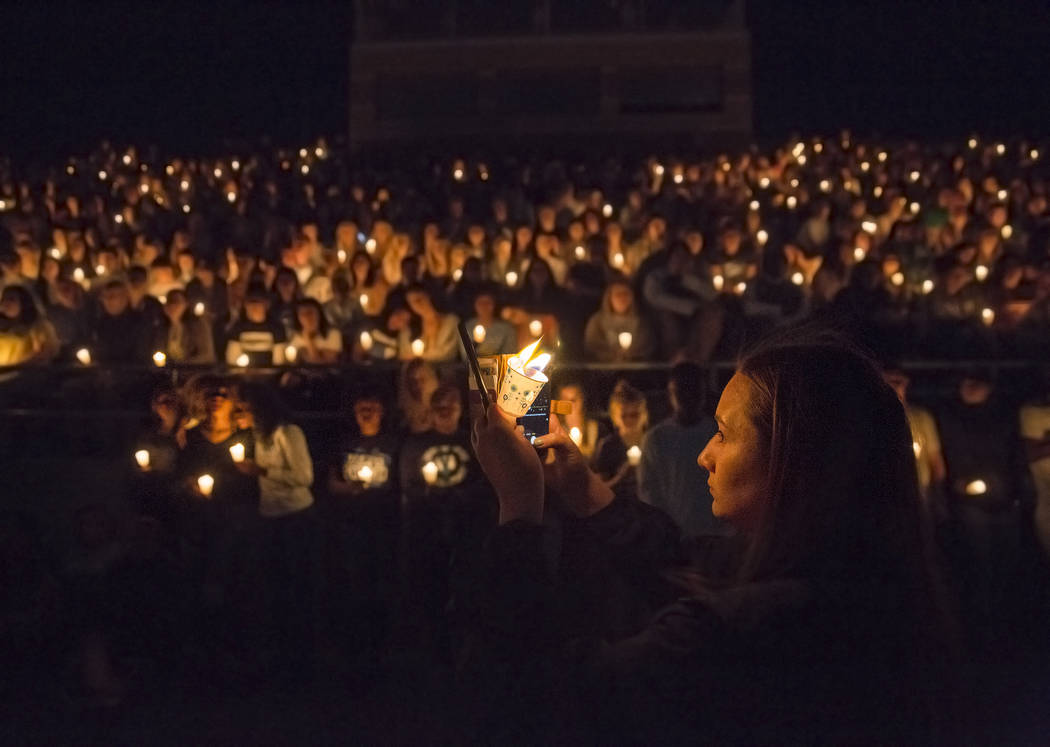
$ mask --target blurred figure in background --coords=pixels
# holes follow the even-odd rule
[[[598,442],[590,462],[592,468],[619,497],[638,498],[637,467],[641,457],[641,443],[649,421],[647,402],[644,394],[632,386],[625,380],[621,380],[616,385],[609,401],[608,411],[614,430]]]
[[[939,524],[947,519],[947,510],[943,493],[947,470],[942,452],[938,428],[932,414],[928,410],[908,403],[907,396],[910,380],[906,373],[898,368],[891,366],[884,370],[884,379],[893,389],[904,407],[913,438],[913,449],[917,465],[920,490],[930,519]]]
[[[572,403],[572,413],[562,417],[565,429],[585,457],[591,457],[599,440],[599,423],[595,419],[588,417],[586,399],[584,387],[580,383],[568,382],[558,386],[556,399]]]

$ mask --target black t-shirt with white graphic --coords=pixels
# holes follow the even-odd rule
[[[268,367],[274,365],[274,347],[287,341],[285,329],[279,322],[269,320],[257,323],[245,319],[237,322],[229,329],[227,337],[227,347],[235,342],[239,344],[241,351],[249,357],[249,365],[255,367]]]

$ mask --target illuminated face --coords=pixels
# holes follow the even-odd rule
[[[617,284],[612,287],[609,298],[611,310],[615,313],[620,314],[626,314],[630,309],[633,302],[633,295],[631,290],[628,286],[621,284]]]
[[[753,384],[741,373],[736,373],[728,383],[719,401],[715,415],[719,428],[698,457],[698,464],[709,473],[708,484],[713,498],[712,509],[713,514],[744,530],[754,527],[766,496],[767,445],[762,443],[758,432],[747,413]]]
[[[463,407],[457,397],[446,397],[433,400],[431,405],[433,428],[440,433],[447,434],[454,433],[458,427]]]
[[[406,296],[406,302],[413,313],[421,316],[429,313],[432,307],[429,298],[425,293],[418,291],[411,291]]]
[[[474,305],[475,312],[479,319],[490,319],[494,316],[495,310],[495,302],[492,296],[485,294],[477,296]]]
[[[305,304],[298,307],[296,310],[297,317],[300,324],[305,332],[313,332],[318,330],[320,323],[319,315],[315,306],[309,304]]]
[[[117,316],[123,313],[127,308],[129,304],[129,298],[127,290],[122,287],[114,287],[104,289],[101,294],[101,301],[104,311],[111,316]]]
[[[356,421],[363,434],[377,433],[380,429],[384,412],[383,406],[379,401],[375,400],[366,399],[355,402],[354,409],[354,413]]]
[[[268,305],[265,300],[257,298],[252,298],[245,301],[244,308],[246,317],[253,323],[263,323],[266,319]]]
[[[13,292],[5,292],[0,299],[0,311],[6,318],[13,319],[20,317],[22,305],[19,296]]]
[[[642,406],[638,404],[624,404],[620,405],[615,405],[611,408],[610,417],[618,433],[623,436],[637,433],[641,429],[643,421],[644,414]]]

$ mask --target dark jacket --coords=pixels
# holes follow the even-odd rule
[[[784,577],[746,585],[731,584],[739,547],[732,538],[680,545],[673,523],[658,510],[635,501],[618,500],[590,519],[573,519],[560,540],[550,540],[550,528],[514,523],[499,528],[489,543],[488,574],[476,630],[467,651],[462,672],[481,722],[472,725],[490,742],[639,744],[700,743],[927,743],[932,739],[916,693],[914,659],[905,655],[908,632],[895,623],[892,596],[862,583],[837,586],[817,579]],[[686,565],[705,574],[710,591],[688,595],[665,582],[668,572]]]

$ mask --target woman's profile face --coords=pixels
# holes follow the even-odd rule
[[[743,375],[737,372],[726,385],[718,404],[715,415],[719,429],[698,457],[698,464],[709,473],[708,484],[713,498],[712,509],[713,514],[745,530],[754,525],[766,496],[765,480],[767,465],[766,454],[768,447],[761,440],[757,429],[750,419],[748,408],[752,393],[752,383]]]

